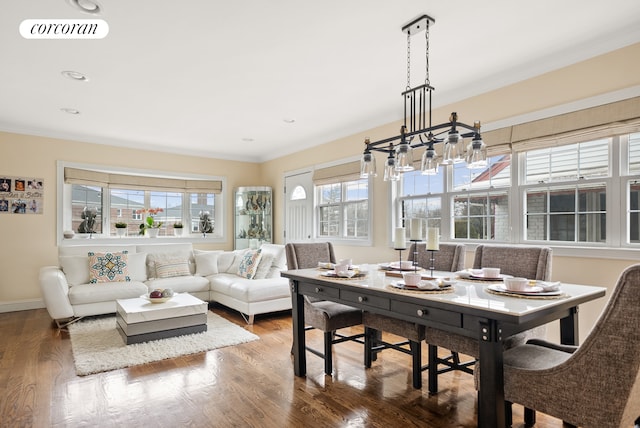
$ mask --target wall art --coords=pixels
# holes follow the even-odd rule
[[[41,178],[0,176],[0,215],[5,214],[43,214],[44,185],[44,180]]]

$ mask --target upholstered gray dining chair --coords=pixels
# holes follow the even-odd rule
[[[551,279],[552,249],[548,247],[528,247],[489,245],[480,245],[475,249],[473,268],[491,267],[500,268],[501,273],[516,276],[521,276],[526,278],[546,281]],[[425,339],[429,346],[429,390],[433,393],[437,392],[437,374],[448,370],[439,370],[438,365],[443,364],[450,369],[474,373],[470,367],[479,357],[479,343],[477,339],[433,328],[427,327],[425,333]],[[529,338],[543,335],[546,327],[542,326],[537,328],[506,338],[503,345],[507,349],[520,344],[524,344]],[[459,352],[475,359],[462,364],[457,360],[449,361],[437,357],[437,347],[441,347],[451,350],[454,356]]]
[[[324,370],[327,375],[332,375],[333,367],[332,345],[349,340],[364,344],[364,333],[348,336],[335,332],[340,329],[362,324],[362,313],[360,309],[355,308],[335,302],[325,301],[304,296],[304,302],[305,331],[314,328],[324,332],[324,353],[307,346],[308,351],[324,359]],[[332,244],[328,242],[320,243],[289,243],[285,245],[285,249],[288,269],[295,269],[316,268],[319,262],[337,262]]]
[[[591,332],[581,346],[573,348],[532,339],[528,343],[504,351],[504,386],[505,400],[551,415],[575,426],[606,428],[611,427],[633,427],[640,419],[640,263],[628,268],[622,273],[608,302]],[[510,406],[507,407],[507,418],[510,423]]]
[[[363,323],[365,327],[365,367],[369,368],[376,357],[377,353],[385,349],[393,349],[411,355],[412,359],[412,383],[414,388],[418,389],[422,388],[422,371],[428,367],[422,365],[422,354],[421,343],[425,338],[425,326],[387,316],[363,311]],[[449,272],[454,272],[464,268],[465,256],[465,248],[463,244],[440,244],[440,250],[434,254],[434,269]],[[426,244],[412,243],[409,252],[408,260],[414,261],[414,252],[418,267],[430,268],[430,256],[426,250]],[[393,343],[382,340],[381,335],[382,331],[407,339],[400,342]],[[451,359],[458,359],[457,354],[452,354]],[[450,359],[445,357],[444,362]]]

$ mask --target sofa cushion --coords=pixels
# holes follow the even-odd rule
[[[196,276],[182,276],[178,277],[157,279],[151,279],[145,282],[149,290],[170,288],[175,292],[181,293],[182,292],[205,292],[209,291],[209,282],[207,278]]]
[[[219,273],[225,272],[237,275],[238,269],[241,262],[244,254],[250,250],[246,249],[240,250],[235,250],[230,253],[233,257],[230,265],[225,269],[220,269],[220,259],[219,261],[219,265],[218,269]],[[230,254],[225,252],[221,257],[226,254]]]
[[[88,256],[85,255],[81,256],[59,256],[59,263],[64,273],[68,283],[70,286],[81,284],[85,284],[89,283],[89,265]]]
[[[282,270],[286,270],[286,255],[284,245],[276,244],[268,244],[264,243],[260,248],[262,251],[263,256],[270,253],[273,257],[272,265]]]
[[[138,281],[132,281],[130,282],[104,282],[92,284],[81,284],[75,285],[68,290],[69,302],[73,305],[81,304],[98,303],[138,297],[148,292],[147,286],[143,283]]]
[[[263,254],[262,255],[254,276],[253,279],[265,279],[270,270],[272,266],[273,260],[273,254]]]
[[[156,269],[157,278],[169,278],[181,276],[186,276],[191,275],[189,268],[188,260],[184,259],[170,259],[166,260],[156,261],[155,265]]]
[[[238,268],[237,275],[249,279],[253,279],[257,270],[261,257],[262,257],[261,250],[250,250],[246,252],[242,257]]]
[[[286,278],[253,280],[242,278],[233,274],[221,273],[209,277],[212,291],[220,293],[238,300],[249,303],[273,300],[281,298],[290,297],[289,283]]]
[[[130,281],[128,266],[128,261],[127,250],[119,253],[115,252],[100,253],[88,252],[89,274],[89,283],[107,282]]]
[[[129,275],[132,281],[147,281],[147,272],[146,265],[147,253],[128,253],[128,261]]]
[[[162,264],[170,262],[175,262],[180,260],[186,263],[189,268],[190,275],[191,274],[195,273],[195,268],[191,262],[193,255],[192,251],[183,251],[165,252],[153,253],[149,253],[147,259],[147,266],[148,278],[159,278],[156,266],[158,262]]]
[[[201,276],[207,276],[218,273],[218,261],[219,255],[224,251],[209,251],[195,250],[194,255],[196,270],[195,274]]]

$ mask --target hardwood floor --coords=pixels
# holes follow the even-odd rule
[[[426,390],[426,380],[422,391],[411,388],[410,356],[389,350],[382,353],[371,369],[364,369],[362,344],[346,343],[335,345],[334,376],[324,376],[322,360],[308,353],[308,377],[294,377],[291,354],[291,314],[283,313],[257,316],[254,326],[246,326],[239,313],[214,305],[211,310],[260,336],[261,340],[202,353],[114,371],[81,377],[76,376],[68,333],[56,331],[45,309],[0,314],[0,427],[292,427],[476,427],[476,396],[472,376],[462,373],[449,373],[439,376],[440,393],[430,396]],[[561,421],[539,414],[537,427],[562,427]],[[514,428],[523,426],[522,408],[514,405]],[[321,333],[310,331],[307,335],[309,343],[319,347],[322,342]]]

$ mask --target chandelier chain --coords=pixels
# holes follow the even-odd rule
[[[410,71],[411,67],[410,63],[411,53],[411,47],[410,38],[411,36],[410,31],[407,31],[407,79],[406,88],[408,91],[411,87],[410,82]]]
[[[429,67],[429,41],[430,43],[429,34],[429,23],[430,25],[429,19],[426,20],[425,41],[425,47],[426,45],[425,52],[425,84],[430,86]]]

